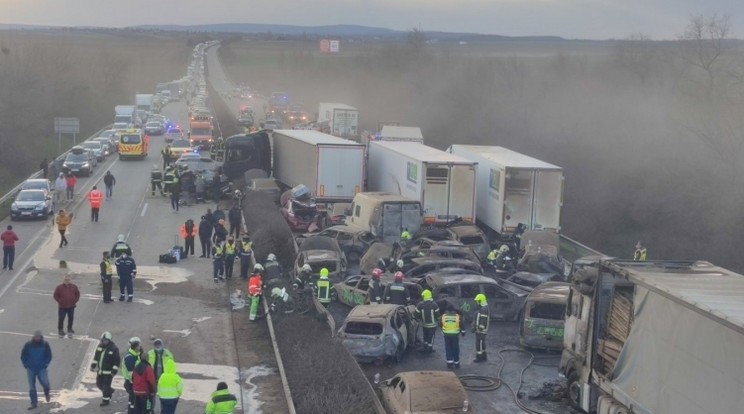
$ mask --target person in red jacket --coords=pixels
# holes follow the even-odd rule
[[[97,186],[93,186],[92,190],[88,194],[87,198],[91,206],[91,221],[98,222],[99,214],[99,210],[103,199],[103,195],[97,188]]]
[[[70,172],[69,171],[65,179],[67,184],[66,191],[66,197],[67,201],[72,201],[74,194],[74,188],[77,181],[77,178]]]
[[[15,242],[19,240],[18,236],[13,230],[12,225],[8,225],[6,230],[0,235],[0,239],[2,240],[3,244],[3,270],[8,269],[13,270],[14,259],[15,253]]]
[[[69,274],[64,276],[64,282],[56,287],[53,296],[59,307],[58,312],[58,326],[59,336],[62,337],[66,334],[63,327],[65,316],[67,317],[68,334],[71,338],[74,333],[73,327],[74,311],[77,303],[80,297],[80,293],[78,287],[71,282],[71,277]]]
[[[143,350],[140,354],[140,358],[132,374],[132,386],[135,399],[134,414],[147,414],[152,412],[153,406],[152,402],[157,390],[157,385],[155,379],[154,371],[152,367],[145,356],[147,355]]]

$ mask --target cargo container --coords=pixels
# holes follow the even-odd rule
[[[322,127],[327,128],[327,132],[335,136],[357,139],[359,133],[358,129],[359,113],[358,109],[342,103],[320,103],[318,111],[317,122]]]
[[[391,243],[400,241],[400,236],[403,230],[407,230],[412,234],[417,233],[422,223],[421,203],[417,200],[401,196],[397,193],[383,192],[363,192],[357,194],[354,198],[346,220],[346,224],[371,232],[377,238],[384,242]]]

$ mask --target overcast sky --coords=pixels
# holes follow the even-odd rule
[[[732,15],[736,37],[744,38],[744,0],[425,0],[286,0],[272,1],[250,0],[0,0],[0,23],[74,26],[85,25],[119,27],[148,24],[266,23],[311,26],[341,24],[353,24],[405,30],[418,26],[425,31],[472,32],[515,36],[528,35],[555,35],[571,38],[603,39],[625,37],[632,33],[644,33],[655,39],[673,39],[682,31],[690,14],[728,13]]]

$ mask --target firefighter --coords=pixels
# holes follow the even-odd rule
[[[242,234],[242,239],[239,245],[240,269],[240,276],[242,280],[247,280],[248,276],[248,272],[251,260],[252,254],[252,242],[247,234]]]
[[[509,255],[510,249],[508,245],[504,244],[498,249],[495,249],[489,252],[487,256],[487,263],[491,266],[496,270],[509,270],[510,265],[509,267],[508,263],[510,259],[508,255]]]
[[[205,408],[205,414],[228,414],[233,413],[238,401],[236,396],[229,393],[227,384],[224,382],[220,382],[217,386],[216,391],[212,392],[209,400]]]
[[[131,256],[132,254],[132,250],[130,246],[126,243],[124,234],[119,234],[116,241],[111,250],[110,255],[112,258],[117,259],[124,253]]]
[[[400,243],[403,247],[408,248],[412,237],[410,233],[407,228],[406,229],[405,227],[400,236]]]
[[[459,335],[465,336],[465,331],[462,326],[462,318],[460,312],[457,311],[453,304],[448,302],[446,305],[446,311],[441,317],[441,327],[444,338],[446,356],[447,368],[454,369],[460,369],[459,352]]]
[[[384,295],[384,288],[380,281],[380,278],[382,274],[382,270],[378,268],[374,268],[372,272],[372,279],[369,285],[368,290],[368,297],[370,304],[382,304]]]
[[[319,302],[327,309],[333,297],[334,290],[333,286],[328,278],[329,272],[327,268],[321,268],[319,274],[320,272],[320,277],[316,285],[316,296]]]
[[[234,239],[231,234],[227,241],[224,245],[225,267],[225,276],[228,280],[232,278],[234,264],[238,247]]]
[[[112,264],[110,259],[110,255],[108,251],[104,251],[102,254],[102,260],[100,264],[100,274],[102,282],[102,294],[104,303],[111,303],[112,301],[111,294],[112,296],[112,281],[113,269]]]
[[[642,245],[640,241],[638,241],[635,247],[635,250],[633,260],[636,261],[646,261],[647,253],[647,249]]]
[[[129,400],[127,413],[130,414],[134,413],[135,403],[135,399],[133,391],[132,376],[134,370],[141,357],[141,341],[139,337],[132,337],[129,341],[130,346],[122,360],[121,367],[123,376],[125,380],[124,387],[128,394]]]
[[[164,193],[170,193],[175,182],[176,178],[176,174],[173,168],[173,167],[168,166],[165,170],[164,179],[163,178],[164,188]]]
[[[166,169],[170,164],[172,157],[173,159],[173,154],[170,143],[160,151],[163,159],[163,169]]]
[[[423,329],[423,346],[420,351],[428,353],[434,352],[433,345],[433,341],[438,323],[441,317],[439,307],[432,298],[432,292],[428,289],[424,289],[421,294],[423,300],[417,304],[415,312],[415,317],[420,320],[421,320]]]
[[[213,261],[213,273],[214,283],[218,283],[220,279],[224,279],[225,264],[224,255],[224,245],[221,243],[213,245],[211,253]]]
[[[256,321],[261,292],[262,294],[263,284],[261,274],[264,269],[261,264],[254,265],[253,273],[249,281],[248,286],[248,291],[251,298],[251,302],[249,318],[250,321]]]
[[[485,294],[479,293],[474,298],[478,308],[476,312],[472,328],[472,332],[474,332],[476,337],[476,359],[472,362],[483,362],[487,361],[486,344],[486,335],[488,331],[490,323],[490,313]]]
[[[312,275],[312,267],[308,264],[304,264],[300,271],[295,278],[293,285],[294,289],[299,290],[303,290],[307,286],[313,286]]]
[[[275,254],[269,253],[267,256],[267,260],[264,266],[264,282],[268,283],[274,280],[280,280],[283,274],[281,266],[278,262]]]
[[[102,400],[99,406],[106,406],[110,404],[111,398],[113,391],[111,386],[113,378],[119,370],[120,358],[119,350],[112,340],[112,334],[109,332],[104,332],[101,336],[99,345],[96,349],[94,357],[90,367],[91,371],[96,372],[96,386],[102,393]]]
[[[136,276],[136,264],[133,258],[128,256],[127,253],[122,253],[120,257],[115,262],[119,279],[120,294],[119,301],[124,301],[125,297],[125,287],[127,292],[127,302],[133,302],[133,281]]]
[[[155,189],[157,188],[162,196],[165,196],[162,185],[163,179],[163,171],[159,168],[157,164],[153,164],[153,168],[151,171],[151,177],[150,181],[151,185],[151,193],[154,197],[155,193]]]
[[[403,278],[404,276],[402,272],[398,271],[394,274],[394,282],[388,285],[385,290],[384,299],[385,303],[400,305],[404,306],[410,303],[410,296],[403,283]]]

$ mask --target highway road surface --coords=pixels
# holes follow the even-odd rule
[[[185,388],[178,409],[179,413],[203,413],[205,404],[218,382],[226,380],[232,393],[237,394],[245,412],[282,412],[272,409],[275,397],[261,388],[268,381],[276,388],[278,381],[273,353],[254,351],[240,361],[240,372],[228,300],[228,289],[245,288],[240,281],[228,286],[214,283],[211,276],[211,262],[196,255],[172,265],[158,264],[158,255],[173,247],[181,223],[190,218],[196,222],[211,204],[182,207],[179,213],[172,212],[169,199],[149,192],[149,175],[154,163],[162,166],[160,151],[164,144],[162,137],[151,137],[149,156],[143,161],[122,161],[114,157],[99,165],[92,177],[79,179],[75,200],[62,206],[76,214],[67,234],[69,245],[58,249],[60,236],[50,221],[17,221],[11,222],[19,235],[14,269],[0,272],[0,368],[0,414],[26,412],[29,402],[26,375],[19,358],[22,347],[36,329],[42,330],[55,355],[49,369],[53,401],[45,404],[42,393],[37,413],[126,413],[126,396],[121,375],[114,378],[115,393],[110,407],[98,408],[101,396],[95,385],[95,374],[88,369],[101,333],[109,330],[122,355],[126,352],[129,337],[142,337],[144,349],[151,350],[153,338],[162,338],[175,357]],[[125,234],[132,248],[138,267],[133,303],[115,301],[109,305],[102,302],[99,266],[102,251],[111,249],[118,234]],[[75,310],[74,337],[61,339],[57,333],[57,305],[52,296],[53,290],[69,272],[83,295]],[[83,196],[97,183],[102,189],[102,175],[110,170],[116,178],[113,197],[102,204],[99,222],[91,222],[89,205]],[[186,128],[187,119],[185,102],[176,102],[165,106],[163,113]],[[114,298],[118,296],[118,279],[114,276]],[[4,229],[11,221],[5,220],[0,225]]]

